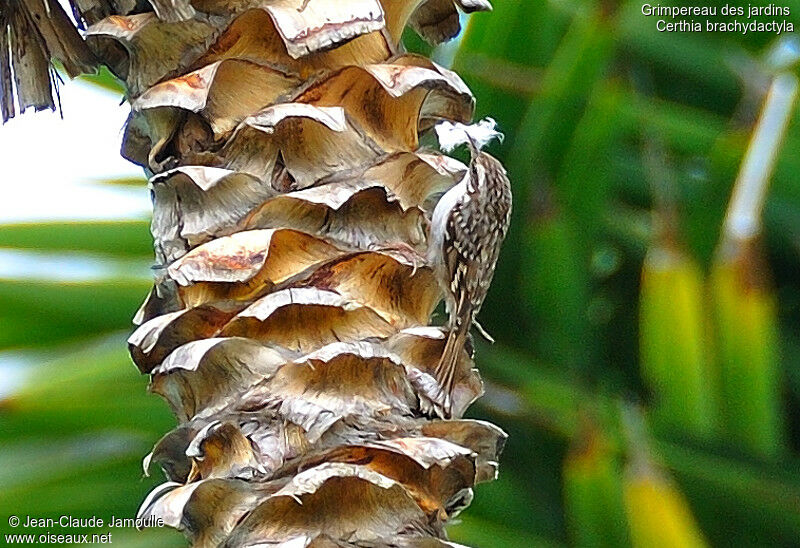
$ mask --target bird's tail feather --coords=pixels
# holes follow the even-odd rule
[[[435,370],[435,376],[438,382],[444,414],[449,417],[451,413],[453,401],[452,400],[456,371],[460,356],[466,340],[468,329],[460,327],[450,331],[445,346],[438,364]]]

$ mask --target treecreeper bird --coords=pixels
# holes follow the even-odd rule
[[[456,367],[473,323],[486,339],[493,340],[475,321],[492,281],[501,245],[509,228],[512,203],[510,183],[505,170],[498,160],[481,150],[493,138],[502,138],[502,134],[495,130],[495,121],[489,118],[473,125],[444,122],[436,126],[440,146],[448,152],[460,144],[467,144],[471,154],[469,168],[461,181],[444,194],[435,207],[431,222],[431,233],[428,261],[433,268],[443,291],[448,318],[446,327],[449,332],[443,352],[435,372],[440,387],[443,410],[447,416],[451,413]]]

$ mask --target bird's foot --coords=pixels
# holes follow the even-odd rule
[[[483,338],[488,342],[492,344],[496,342],[494,338],[485,330],[477,320],[473,320],[473,324],[476,329]]]
[[[425,258],[412,246],[404,242],[394,242],[383,247],[382,250],[396,253],[412,266],[412,278],[417,272],[418,268],[426,264]]]

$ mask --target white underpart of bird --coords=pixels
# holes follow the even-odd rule
[[[488,118],[472,125],[444,122],[435,127],[442,148],[449,151],[462,144],[468,144],[471,154],[469,168],[461,181],[445,193],[436,206],[432,215],[428,263],[433,269],[443,292],[448,319],[446,326],[448,333],[444,349],[435,373],[440,389],[440,414],[445,417],[451,415],[456,372],[470,329],[474,324],[483,333],[476,320],[492,280],[500,248],[509,227],[512,200],[509,180],[505,170],[498,160],[480,150],[494,138],[502,138],[493,119]]]

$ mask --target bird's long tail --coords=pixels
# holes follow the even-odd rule
[[[450,331],[445,346],[438,364],[435,370],[435,376],[439,384],[441,397],[442,408],[445,416],[442,418],[447,418],[451,415],[453,400],[453,391],[458,363],[468,335],[469,327],[469,322],[461,322],[461,325]]]

